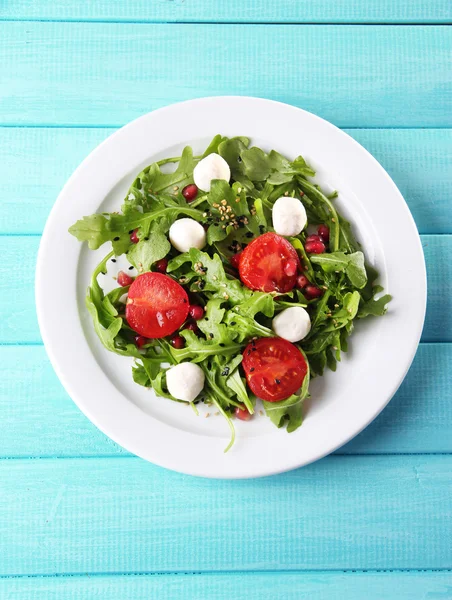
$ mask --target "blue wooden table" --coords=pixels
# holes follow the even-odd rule
[[[452,88],[451,41],[452,3],[448,0],[146,0],[78,2],[71,0],[3,0],[0,4],[0,292],[3,317],[0,321],[0,598],[19,600],[132,600],[180,598],[326,600],[452,598]],[[42,346],[34,310],[33,285],[36,253],[46,217],[61,187],[80,161],[115,129],[141,114],[176,101],[220,94],[247,94],[285,101],[314,112],[345,129],[381,161],[405,196],[421,233],[429,277],[428,312],[419,352],[403,386],[381,416],[351,443],[320,462],[285,475],[250,481],[210,481],[172,473],[135,458],[101,434],[76,408],[56,378]]]

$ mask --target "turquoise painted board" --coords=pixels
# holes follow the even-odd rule
[[[123,456],[129,454],[99,431],[79,410],[65,392],[48,361],[43,347],[30,346],[0,347],[0,413],[2,417],[2,434],[0,438],[0,458],[57,457],[84,457]],[[378,418],[355,439],[337,452],[341,454],[438,453],[452,452],[452,403],[450,399],[450,366],[452,362],[452,344],[422,344],[406,379],[396,395]]]
[[[445,127],[452,126],[450,66],[451,29],[440,26],[353,26],[205,25],[47,23],[2,22],[0,26],[0,63],[2,67],[3,95],[0,107],[0,125],[121,125],[148,111],[170,103],[202,96],[233,94],[262,96],[303,107],[343,127]]]
[[[83,159],[102,141],[112,133],[112,129],[0,128],[0,196],[2,200],[2,218],[0,222],[0,233],[41,233],[48,214],[58,194],[68,178]],[[452,188],[452,130],[442,129],[419,129],[409,130],[387,129],[380,130],[359,129],[346,131],[372,153],[388,171],[407,201],[421,233],[452,233],[452,205],[450,201],[450,192]]]
[[[15,302],[14,311],[4,315],[0,322],[0,343],[14,344],[19,343],[40,343],[40,337],[34,309],[34,291],[33,286],[36,255],[40,240],[39,236],[0,236],[0,253],[3,259],[0,265],[0,299],[5,306],[13,297]],[[452,236],[423,235],[422,239],[427,265],[428,277],[430,289],[427,316],[422,341],[437,342],[452,341],[452,262],[449,258],[452,253]]]
[[[91,576],[6,579],[0,580],[0,595],[12,600],[95,600],[154,600],[230,600],[234,598],[247,598],[251,600],[342,600],[378,600],[394,598],[393,593],[397,592],[397,600],[413,600],[417,599],[446,600],[452,598],[451,572],[406,573],[334,573],[314,572],[292,573],[269,572],[254,574],[240,573],[144,576]]]
[[[279,476],[241,481],[209,480],[176,474],[135,458],[11,460],[1,462],[0,513],[4,524],[0,538],[1,575],[173,572],[326,569],[446,569],[451,567],[452,511],[452,456],[331,457],[310,466]]]
[[[157,22],[229,22],[337,23],[350,22],[416,23],[436,23],[447,22],[452,19],[452,8],[447,0],[381,0],[377,2],[357,2],[353,0],[337,0],[333,2],[326,0],[280,0],[276,2],[269,0],[191,0],[162,1],[130,0],[126,2],[119,0],[104,0],[93,2],[76,3],[71,0],[16,0],[1,7],[0,19],[12,19],[113,21]]]

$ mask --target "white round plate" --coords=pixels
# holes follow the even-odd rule
[[[339,448],[367,426],[381,411],[399,387],[413,359],[421,334],[426,306],[426,277],[422,249],[413,219],[398,189],[377,161],[351,137],[319,117],[290,105],[249,97],[213,97],[184,102],[144,115],[112,135],[88,156],[67,182],[48,219],[39,251],[36,282],[36,302],[41,333],[52,365],[70,396],[94,424],[117,443],[146,460],[180,472],[213,478],[243,478],[277,474],[312,462]],[[217,132],[227,136],[249,136],[253,144],[267,150],[275,149],[292,159],[301,154],[318,171],[315,180],[327,189],[339,190],[338,206],[350,220],[370,262],[380,271],[382,285],[394,297],[384,318],[369,318],[359,323],[350,341],[350,349],[337,370],[313,381],[302,427],[290,434],[276,428],[259,411],[250,422],[235,421],[237,441],[229,453],[222,452],[230,439],[227,423],[211,409],[205,408],[197,418],[190,407],[159,398],[131,380],[131,360],[108,353],[97,339],[83,301],[92,269],[110,249],[105,247],[93,253],[67,233],[70,225],[83,216],[97,212],[118,210],[131,182],[144,166],[163,157],[179,155],[183,146],[190,145],[199,154]],[[100,283],[112,287],[116,263]]]

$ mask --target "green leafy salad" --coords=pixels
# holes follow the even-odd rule
[[[95,214],[77,221],[68,231],[94,251],[107,243],[110,250],[93,272],[85,301],[97,335],[107,350],[136,360],[131,372],[135,383],[153,389],[157,396],[192,405],[196,413],[198,401],[211,405],[227,419],[232,435],[228,450],[235,438],[233,419],[249,420],[255,412],[256,400],[261,399],[267,415],[277,427],[285,426],[290,433],[302,425],[302,405],[309,392],[310,378],[322,375],[326,367],[335,371],[357,319],[384,314],[390,299],[375,282],[378,273],[369,266],[348,222],[341,216],[335,204],[336,193],[327,195],[312,181],[315,174],[300,155],[292,161],[273,150],[267,154],[244,137],[228,138],[216,135],[202,156],[194,156],[190,147],[183,149],[182,156],[158,161],[145,168],[133,182],[119,212]],[[125,256],[131,267],[117,274],[117,287],[106,294],[97,279],[120,254]]]

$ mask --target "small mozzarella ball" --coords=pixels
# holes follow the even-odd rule
[[[174,398],[188,402],[192,402],[202,390],[204,386],[205,376],[203,370],[196,364],[188,362],[184,362],[169,369],[166,374],[166,380],[168,391]]]
[[[307,222],[307,218],[306,211],[301,201],[296,198],[288,196],[282,196],[274,204],[272,211],[273,226],[276,233],[285,236],[295,236],[301,233]]]
[[[199,188],[204,191],[209,192],[211,188],[211,180],[224,180],[229,182],[231,175],[230,169],[228,163],[219,155],[215,153],[210,154],[199,162],[194,169],[193,176],[194,182],[197,186]]]
[[[278,314],[272,321],[272,328],[276,335],[290,342],[296,342],[305,338],[309,333],[311,326],[310,318],[308,312],[303,307],[289,307]]]
[[[206,243],[206,233],[202,225],[196,221],[190,218],[183,218],[175,221],[171,226],[169,232],[169,238],[173,246],[182,253],[187,252],[192,248],[202,249]]]

